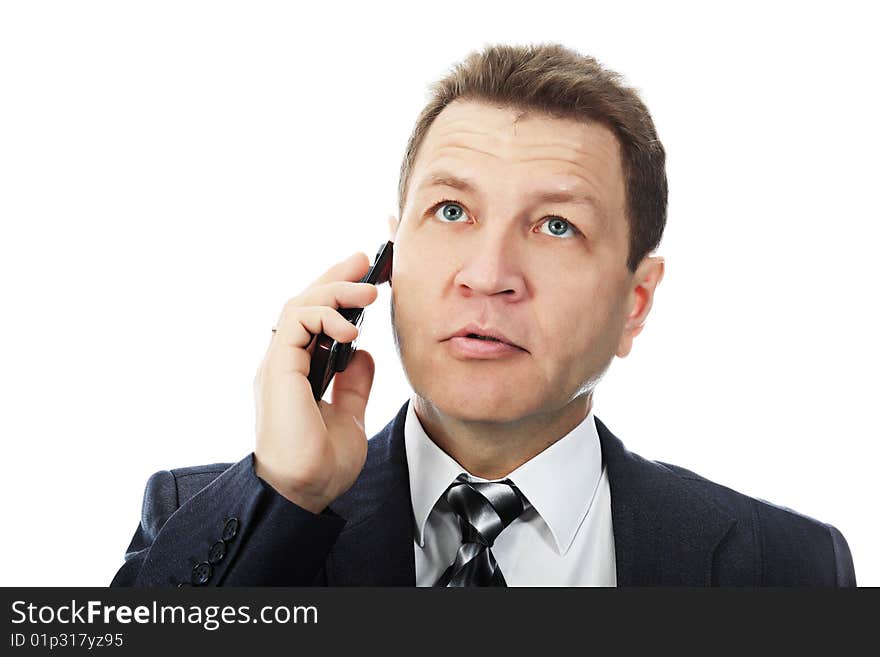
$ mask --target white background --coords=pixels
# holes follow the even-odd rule
[[[628,359],[616,359],[596,393],[596,414],[637,454],[690,468],[714,481],[836,525],[850,542],[859,585],[880,585],[880,536],[877,529],[877,252],[878,51],[868,3],[731,5],[603,2],[444,2],[402,5],[241,2],[30,2],[0,4],[0,279],[2,287],[0,362],[3,528],[0,582],[4,585],[108,585],[139,522],[144,483],[155,470],[205,463],[237,461],[253,449],[253,378],[282,305],[331,264],[359,250],[371,257],[387,237],[386,216],[396,212],[397,175],[405,143],[431,82],[468,53],[488,43],[556,41],[596,57],[642,91],[668,153],[669,218],[661,248],[667,266],[649,320]],[[389,333],[389,289],[368,312],[359,346],[372,352],[378,366],[366,419],[369,436],[387,423],[411,394]]]

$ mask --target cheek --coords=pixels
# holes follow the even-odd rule
[[[581,287],[569,289],[553,295],[534,319],[539,329],[539,355],[551,368],[567,368],[573,363],[583,362],[585,355],[598,351],[607,351],[605,344],[611,331],[613,322],[613,311],[609,305],[609,299],[596,287],[586,289]]]
[[[432,294],[430,283],[430,277],[426,276],[424,269],[418,264],[410,268],[402,263],[400,269],[395,271],[393,290],[395,324],[399,334],[406,337],[405,345],[408,352],[417,347],[422,343],[432,339],[439,331],[439,326],[435,315],[437,304],[431,302]]]
[[[443,254],[443,249],[425,247],[409,236],[404,245],[395,252],[393,267],[393,278],[395,290],[398,294],[398,303],[409,308],[423,306],[431,307],[436,304],[432,301],[441,293],[440,288],[444,279],[447,275],[449,265]]]

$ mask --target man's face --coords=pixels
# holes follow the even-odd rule
[[[625,190],[618,141],[606,127],[535,115],[516,121],[519,112],[461,99],[447,106],[435,120],[421,146],[411,175],[402,220],[391,224],[394,243],[392,310],[395,337],[405,372],[415,392],[446,414],[462,420],[511,421],[527,416],[557,411],[593,388],[616,354],[625,356],[651,299],[633,290],[633,276],[627,269],[628,231],[625,216]],[[498,330],[522,349],[500,358],[475,358],[459,353],[447,338],[470,322]],[[469,181],[471,189],[462,189],[452,178]],[[555,193],[556,199],[540,198]]]

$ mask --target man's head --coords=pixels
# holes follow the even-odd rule
[[[659,245],[665,223],[666,197],[665,156],[649,114],[634,91],[593,60],[557,45],[524,47],[496,46],[470,56],[434,86],[432,98],[418,119],[402,165],[399,192],[400,221],[391,220],[395,249],[391,312],[396,344],[409,380],[417,395],[444,413],[462,420],[508,422],[529,416],[554,413],[590,394],[615,355],[625,357],[644,323],[663,272],[663,259],[647,255]],[[509,356],[490,360],[465,357],[447,339],[467,323],[494,328],[523,349]]]

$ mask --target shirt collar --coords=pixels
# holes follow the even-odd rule
[[[558,552],[563,555],[567,552],[580,525],[590,509],[600,478],[602,467],[601,447],[592,408],[583,421],[562,438],[510,473],[505,479],[510,478],[525,496],[548,527],[555,541]],[[416,538],[420,546],[424,548],[424,529],[430,513],[449,485],[460,473],[466,473],[473,481],[490,481],[471,474],[432,441],[425,431],[415,411],[415,394],[409,401],[404,427],[405,443],[412,505],[416,526]]]

